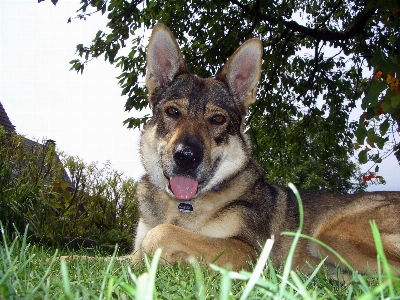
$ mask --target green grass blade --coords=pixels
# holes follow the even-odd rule
[[[65,261],[61,261],[61,266],[62,284],[62,288],[66,297],[69,299],[73,300],[74,299],[74,295],[71,292],[69,277],[68,272],[68,268]]]
[[[272,236],[272,238],[267,240],[265,245],[256,265],[243,293],[241,297],[239,298],[242,300],[247,299],[252,289],[253,289],[266,265],[269,256],[272,250],[273,245],[274,241]]]
[[[300,238],[302,229],[303,229],[304,219],[304,214],[303,207],[300,195],[296,187],[291,183],[289,183],[289,186],[292,190],[295,195],[298,202],[300,219],[299,220],[299,228],[295,234],[294,233],[294,238],[287,258],[285,264],[283,273],[282,277],[282,281],[280,286],[279,293],[278,297],[282,298],[287,285],[290,272],[291,271],[294,254],[298,242]]]
[[[381,238],[376,222],[374,220],[369,222],[371,227],[377,253],[378,257],[382,263],[383,269],[386,275],[386,279],[388,284],[389,292],[391,298],[394,299],[395,297],[394,289],[393,284],[392,272],[389,264],[385,255]]]
[[[196,297],[197,299],[204,300],[206,299],[205,294],[205,290],[204,277],[199,264],[197,260],[195,259],[191,259],[190,262],[192,265],[193,266],[196,280],[196,284],[197,288]]]
[[[161,257],[162,251],[161,249],[157,249],[155,253],[152,261],[151,268],[149,275],[150,275],[147,289],[148,295],[147,293],[148,297],[149,300],[152,299],[153,295],[156,297],[157,296],[153,294],[155,293],[155,283],[157,270],[159,262]]]
[[[304,299],[311,299],[311,297],[307,290],[307,285],[304,283],[302,281],[298,275],[293,271],[291,271],[290,274],[292,278],[295,285],[296,289],[298,292],[303,298]]]
[[[107,267],[106,272],[104,275],[101,286],[100,291],[99,299],[103,299],[103,296],[105,291],[107,279],[114,264],[115,259],[118,249],[118,245],[116,245],[114,252],[109,262]]]
[[[221,273],[220,293],[220,295],[219,299],[222,300],[228,299],[231,289],[231,279],[229,275],[229,271],[225,269],[221,269],[220,273]]]
[[[39,280],[37,286],[32,290],[32,294],[35,294],[37,291],[41,286],[45,286],[45,284],[44,282],[46,278],[48,278],[49,275],[51,271],[55,261],[58,254],[58,249],[56,249],[56,250],[51,260],[50,259],[50,264],[46,269],[44,274],[39,277]]]
[[[145,255],[145,259],[148,271],[148,272],[140,275],[137,280],[136,291],[136,298],[139,300],[150,300],[157,297],[154,296],[155,290],[155,282],[157,269],[160,259],[162,253],[161,249],[157,249],[153,257],[151,265],[148,260],[147,255]]]

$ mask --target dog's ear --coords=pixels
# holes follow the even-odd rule
[[[261,41],[258,39],[251,39],[242,44],[229,59],[218,76],[217,79],[221,80],[227,84],[231,93],[236,96],[243,106],[245,112],[247,112],[248,106],[255,102],[258,82],[260,78],[261,71],[263,47]]]
[[[151,95],[157,87],[169,85],[177,75],[188,72],[181,52],[175,38],[169,29],[164,24],[158,24],[154,26],[147,49],[147,58],[146,85],[150,94]]]

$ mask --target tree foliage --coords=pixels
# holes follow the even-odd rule
[[[246,39],[258,37],[263,41],[264,49],[263,75],[259,85],[258,100],[252,107],[247,123],[249,132],[255,141],[255,153],[265,168],[267,178],[273,182],[285,183],[290,180],[302,187],[343,192],[355,188],[350,179],[357,175],[357,165],[349,160],[354,150],[354,133],[358,122],[349,122],[349,115],[370,83],[362,77],[363,68],[370,67],[377,48],[387,52],[392,48],[390,36],[394,32],[376,21],[377,17],[389,15],[398,19],[398,14],[392,14],[392,9],[398,6],[397,1],[382,1],[304,0],[274,1],[223,0],[213,1],[195,0],[191,1],[173,0],[162,1],[156,0],[139,1],[111,0],[82,0],[76,18],[84,19],[96,12],[108,15],[108,32],[98,31],[90,45],[77,45],[78,58],[71,61],[72,69],[81,72],[90,60],[104,55],[105,60],[121,68],[121,74],[118,78],[123,93],[127,98],[125,110],[141,110],[147,106],[146,93],[142,79],[145,75],[145,49],[148,37],[145,32],[158,22],[166,24],[176,36],[189,66],[193,73],[203,76],[213,76],[238,46]],[[129,127],[140,127],[150,116],[131,118],[124,122]],[[128,55],[118,55],[123,47],[130,47]],[[312,172],[318,164],[318,171]]]

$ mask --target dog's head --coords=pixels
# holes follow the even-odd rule
[[[250,104],[255,101],[257,86],[261,71],[262,45],[259,39],[251,39],[244,43],[230,58],[216,78],[203,79],[189,73],[181,52],[173,35],[165,25],[159,24],[154,27],[147,50],[147,66],[146,85],[149,92],[149,101],[153,111],[153,117],[146,126],[141,138],[141,152],[144,166],[151,181],[158,187],[167,191],[170,195],[180,199],[190,199],[213,189],[218,189],[224,183],[237,174],[251,158],[251,146],[244,132],[244,119]]]

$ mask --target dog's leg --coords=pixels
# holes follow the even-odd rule
[[[360,272],[375,273],[378,271],[377,258],[377,253],[369,222],[371,220],[375,220],[380,231],[382,241],[388,261],[391,265],[399,269],[400,267],[400,236],[399,217],[400,205],[396,204],[390,204],[383,202],[371,202],[367,203],[362,207],[358,207],[354,210],[350,209],[344,214],[337,215],[326,221],[316,232],[315,237],[330,246],[335,250],[353,267]],[[337,264],[338,261],[335,256],[324,248],[314,244],[309,248],[316,258],[320,253],[323,257],[328,256],[327,262],[333,265]]]
[[[246,243],[238,240],[229,238],[223,239],[204,236],[183,228],[169,224],[161,224],[149,231],[144,239],[142,243],[142,251],[146,253],[151,253],[160,247],[162,250],[162,258],[171,263],[175,263],[180,260],[184,261],[192,257],[202,261],[207,264],[214,263],[218,265],[231,267],[235,270],[246,269],[250,261],[254,261],[256,254],[254,249]]]

